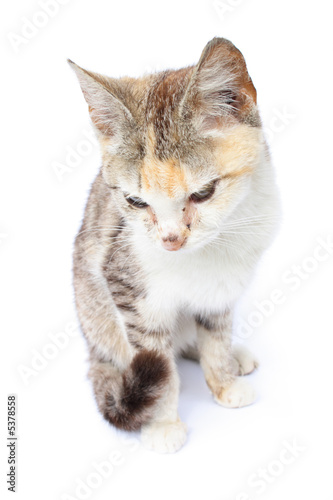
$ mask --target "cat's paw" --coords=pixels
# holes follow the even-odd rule
[[[227,387],[222,389],[218,395],[215,395],[215,401],[219,404],[225,407],[232,408],[237,408],[247,406],[253,403],[255,399],[255,392],[251,385],[248,382],[241,378],[237,378]]]
[[[241,345],[234,346],[232,351],[233,357],[233,373],[240,376],[249,374],[253,372],[259,365],[258,361],[257,361],[252,353],[245,347]]]
[[[141,439],[145,448],[161,453],[173,453],[179,450],[185,442],[187,433],[187,427],[179,418],[176,422],[164,423],[154,423],[143,427],[141,433]]]

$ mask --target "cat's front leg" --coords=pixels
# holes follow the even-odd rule
[[[167,339],[169,335],[167,334],[163,335],[155,333],[147,333],[142,341],[146,345],[152,347],[163,354],[168,360],[170,371],[168,382],[161,396],[155,409],[154,414],[148,424],[142,426],[141,433],[141,439],[144,446],[148,449],[161,453],[173,453],[179,450],[186,441],[187,427],[180,419],[178,412],[179,386],[179,379],[175,356],[171,344]]]
[[[201,315],[196,317],[196,321],[198,326],[198,346],[201,366],[202,366],[207,384],[212,392],[214,397],[215,401],[223,406],[234,408],[250,405],[255,400],[255,394],[253,388],[243,379],[235,375],[236,371],[235,360],[231,343],[232,325],[232,314],[229,309],[222,314],[209,315],[205,316]]]
[[[160,398],[153,417],[150,422],[142,427],[141,436],[143,445],[148,449],[161,453],[172,453],[177,451],[182,447],[186,440],[187,430],[187,426],[180,419],[178,412],[179,384],[179,378],[175,361],[173,354],[171,350],[167,351],[164,350],[164,355],[168,358],[171,371],[167,386],[162,397]]]

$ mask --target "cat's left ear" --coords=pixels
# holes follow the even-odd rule
[[[254,122],[259,119],[256,107],[256,90],[248,73],[245,61],[242,54],[230,41],[223,38],[214,38],[205,47],[198,63],[194,69],[180,107],[181,116],[192,119],[195,125],[203,135],[215,135],[219,133],[228,118],[233,117],[240,121]]]
[[[74,62],[68,59],[68,62],[77,75],[82,91],[89,108],[89,112],[93,123],[101,133],[115,140],[120,138],[125,127],[133,125],[133,118],[129,110],[117,96],[117,85],[115,81],[102,75],[88,71],[75,64]]]

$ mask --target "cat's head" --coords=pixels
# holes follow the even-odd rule
[[[132,78],[113,79],[83,69],[69,61],[78,76],[101,146],[103,159],[103,176],[124,218],[138,230],[149,235],[159,246],[172,251],[202,246],[220,233],[223,224],[249,191],[252,177],[261,160],[263,145],[260,121],[256,105],[256,92],[241,53],[230,41],[215,37],[205,48],[197,65],[183,69],[161,72],[138,79]]]

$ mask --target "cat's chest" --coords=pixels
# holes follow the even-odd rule
[[[206,311],[219,311],[239,297],[247,281],[249,270],[230,254],[219,250],[212,250],[197,253],[178,255],[173,259],[173,255],[157,256],[146,254],[142,261],[142,265],[145,268],[147,299],[151,309],[178,310],[185,308],[193,312]]]

